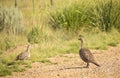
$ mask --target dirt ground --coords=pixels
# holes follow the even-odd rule
[[[93,64],[92,65],[91,63],[89,68],[83,68],[86,64],[81,60],[78,54],[67,54],[59,56],[56,56],[48,59],[54,64],[46,64],[38,62],[32,64],[32,68],[29,69],[23,72],[16,72],[12,74],[14,75],[10,76],[6,76],[1,78],[120,78],[120,43],[118,46],[114,47],[109,47],[109,49],[107,50],[91,50],[94,55],[96,60],[101,66],[102,67],[98,67]]]

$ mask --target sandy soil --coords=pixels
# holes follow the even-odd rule
[[[116,47],[109,47],[109,49],[104,51],[105,50],[100,51],[102,50],[91,50],[93,53],[97,62],[102,66],[100,67],[98,67],[93,64],[92,65],[91,63],[89,68],[83,68],[86,64],[81,60],[78,54],[67,54],[59,56],[56,56],[48,59],[54,64],[46,64],[38,62],[32,64],[32,68],[29,69],[23,72],[16,72],[12,74],[14,75],[10,76],[2,77],[0,78],[120,78],[120,44]]]

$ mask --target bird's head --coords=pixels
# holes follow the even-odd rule
[[[80,34],[78,40],[83,41],[83,38],[85,38],[81,35]]]

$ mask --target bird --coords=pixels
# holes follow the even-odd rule
[[[20,53],[16,58],[16,60],[25,60],[29,58],[30,58],[30,45],[28,43],[26,50]]]
[[[83,61],[87,63],[86,67],[84,68],[89,68],[89,63],[91,63],[95,64],[95,65],[100,67],[100,66],[95,60],[93,55],[90,50],[85,47],[84,41],[84,37],[81,35],[79,35],[79,39],[77,39],[81,41],[81,49],[79,51],[79,55]]]

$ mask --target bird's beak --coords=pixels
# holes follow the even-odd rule
[[[80,38],[77,40],[82,40]]]

